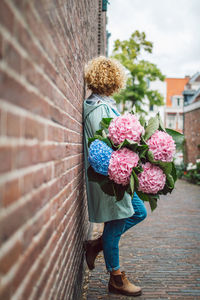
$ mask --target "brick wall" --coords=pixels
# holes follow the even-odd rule
[[[83,73],[83,67],[86,61],[97,55],[100,47],[103,54],[105,50],[98,40],[98,29],[99,0],[90,1],[86,0],[66,1],[40,0],[42,1],[0,0],[0,7],[0,190],[0,299],[5,300],[15,295],[15,299],[79,299],[83,265],[83,253],[82,242],[87,236],[89,227],[85,194],[83,168],[82,125],[82,103],[85,96]],[[105,21],[105,14],[100,18]]]
[[[200,112],[200,108],[184,113],[184,133],[186,141],[186,146],[185,144],[186,150],[186,163],[190,162],[195,163],[196,159],[200,157]]]

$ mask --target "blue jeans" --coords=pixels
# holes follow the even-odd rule
[[[143,201],[140,199],[136,193],[135,192],[132,200],[132,204],[135,212],[134,215],[128,218],[112,220],[104,223],[104,229],[102,237],[104,258],[107,270],[108,271],[118,270],[120,268],[119,261],[119,242],[121,235],[125,232],[130,228],[134,226],[146,218],[147,214],[147,211]]]

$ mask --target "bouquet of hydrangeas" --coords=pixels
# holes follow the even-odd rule
[[[174,188],[174,185],[177,178],[173,159],[176,149],[176,145],[178,146],[182,143],[184,138],[182,134],[170,129],[165,129],[161,120],[159,114],[149,120],[148,125],[142,117],[139,119],[132,113],[128,113],[114,118],[103,118],[101,122],[101,129],[96,132],[93,138],[90,138],[88,142],[89,148],[89,160],[90,166],[88,169],[88,179],[92,181],[98,182],[102,190],[108,195],[115,196],[117,201],[121,200],[126,192],[133,196],[134,190],[143,201],[149,201],[152,210],[156,209],[158,197],[163,194],[171,193]]]

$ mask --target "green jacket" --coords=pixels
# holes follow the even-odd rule
[[[88,156],[88,138],[93,136],[96,130],[100,130],[100,122],[102,118],[107,117],[116,117],[119,113],[114,105],[115,101],[113,99],[95,94],[92,94],[89,98],[84,101],[84,152],[85,174],[87,197],[89,220],[91,222],[100,223],[112,220],[126,218],[131,216],[135,213],[131,201],[131,196],[125,192],[124,198],[120,201],[116,201],[115,197],[105,194],[97,183],[88,181],[87,174],[87,168],[89,167]]]

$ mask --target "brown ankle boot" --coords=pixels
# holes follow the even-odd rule
[[[127,279],[124,271],[122,271],[120,275],[112,275],[114,274],[110,273],[110,278],[108,286],[109,292],[117,294],[123,294],[129,296],[138,296],[142,294],[141,288],[129,282],[129,280]]]
[[[84,244],[84,248],[86,252],[85,253],[86,261],[89,269],[91,270],[95,268],[95,267],[94,263],[97,256],[100,251],[103,250],[102,237],[101,235],[98,239],[85,241]]]

